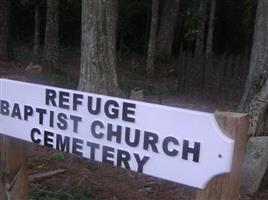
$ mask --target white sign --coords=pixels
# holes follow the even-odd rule
[[[0,131],[4,134],[37,144],[42,145],[87,158],[123,168],[199,188],[204,188],[211,178],[217,175],[230,172],[234,145],[234,141],[225,136],[219,128],[213,114],[194,111],[140,102],[76,91],[15,81],[1,79],[0,119],[1,123]]]

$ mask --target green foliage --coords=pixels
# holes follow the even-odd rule
[[[198,15],[199,5],[199,1],[194,0],[190,0],[188,1],[183,1],[181,7],[182,7],[181,12],[181,16],[184,16],[184,30],[182,34],[182,37],[186,40],[195,40],[196,34],[199,28],[199,20]]]
[[[59,161],[63,161],[64,159],[64,154],[61,152],[55,152],[57,153],[53,153],[49,158],[49,160]]]
[[[58,68],[51,74],[51,78],[55,84],[56,85],[61,86],[67,88],[72,88],[76,86],[77,86],[79,78],[77,74],[72,73],[70,69],[64,66]]]
[[[119,81],[120,88],[122,89],[127,96],[129,96],[132,89],[136,88],[140,88],[143,89],[144,93],[144,95],[151,96],[149,95],[154,95],[160,97],[161,97],[174,94],[176,93],[175,85],[171,85],[160,80],[149,79],[141,76],[136,75],[132,75],[129,79],[130,75],[124,75]]]
[[[35,56],[34,53],[32,46],[31,47],[28,43],[27,45],[25,44],[17,43],[13,45],[13,56],[14,60],[16,60],[22,63],[22,64],[37,63],[38,63],[40,59],[39,60],[40,54],[39,56]]]
[[[158,82],[154,82],[156,83],[151,83],[147,89],[146,87],[145,94],[147,93],[149,95],[164,96],[169,95],[170,93],[170,92],[169,88],[165,85]]]
[[[29,199],[30,200],[96,200],[96,198],[92,197],[92,196],[88,190],[81,190],[77,187],[70,188],[66,188],[60,187],[53,191],[46,189],[37,189],[34,191],[33,192]]]
[[[83,163],[86,168],[90,168],[89,169],[93,167],[93,165],[94,165],[92,161],[88,159],[83,159]]]
[[[155,64],[155,76],[151,77],[147,77],[144,65],[145,61],[141,58],[137,56],[136,58],[129,61],[121,64],[120,68],[126,70],[120,73],[119,80],[119,86],[127,96],[130,96],[131,90],[135,88],[139,88],[143,90],[145,95],[167,96],[176,93],[176,88],[175,90],[176,85],[171,80],[175,80],[176,74],[175,70],[177,63],[175,59],[171,59],[170,62],[160,62],[160,61]]]

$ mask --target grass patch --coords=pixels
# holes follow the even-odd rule
[[[32,62],[33,63],[40,63],[41,53],[40,54],[36,56],[34,53],[33,49],[30,45],[24,44],[15,44],[13,47],[12,51],[13,55],[13,58],[23,64],[28,64]]]
[[[53,153],[48,159],[50,160],[57,161],[63,161],[64,159],[64,154],[60,152],[55,152],[57,153]]]
[[[89,191],[85,190],[84,191],[80,189],[75,187],[76,188],[59,188],[55,190],[41,189],[37,189],[34,191],[33,192],[29,199],[30,200],[98,200],[92,196]]]

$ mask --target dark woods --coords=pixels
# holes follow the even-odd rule
[[[40,64],[47,73],[55,74],[60,73],[66,75],[65,83],[75,81],[76,86],[81,90],[114,95],[122,95],[137,86],[151,90],[146,81],[150,80],[157,84],[161,84],[162,78],[171,79],[173,89],[178,94],[190,94],[191,92],[212,93],[216,95],[222,95],[226,98],[233,96],[240,98],[243,93],[249,71],[252,41],[257,41],[260,34],[253,40],[255,22],[255,17],[263,14],[259,10],[256,16],[257,3],[264,4],[262,0],[257,1],[249,0],[227,0],[223,1],[217,0],[111,0],[104,1],[98,0],[87,1],[67,0],[0,0],[0,61],[17,60],[24,62]],[[248,110],[249,100],[242,102],[241,110]],[[77,70],[69,70],[70,65],[80,65]],[[253,86],[248,83],[246,87],[250,90]],[[164,89],[160,87],[154,87],[158,90]],[[250,97],[256,95],[252,93]]]

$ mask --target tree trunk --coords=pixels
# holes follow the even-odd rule
[[[267,130],[265,130],[265,125],[267,113],[268,103],[268,79],[266,79],[264,85],[263,85],[261,90],[256,94],[250,102],[249,105],[249,113],[251,118],[250,119],[249,134],[257,136],[255,135],[261,136],[259,135],[264,135]]]
[[[117,17],[117,12],[118,4],[117,0],[108,0],[104,1],[96,0],[82,0],[82,27],[81,50],[81,64],[80,77],[78,89],[84,91],[112,95],[118,95],[118,87],[116,71],[116,39]]]
[[[0,60],[8,60],[10,56],[9,35],[9,21],[10,11],[11,1],[9,0],[0,0]]]
[[[57,67],[58,62],[59,46],[58,42],[59,20],[58,12],[59,0],[47,0],[47,14],[46,21],[45,40],[45,44],[43,54],[43,65],[45,70],[50,72]]]
[[[249,133],[252,135],[259,135],[263,134],[265,125],[265,119],[267,115],[268,99],[268,79],[267,81],[268,73],[268,36],[268,0],[259,0],[257,10],[254,35],[249,72],[243,95],[240,104],[239,109],[240,111],[249,112],[251,118],[250,122],[250,126]]]
[[[252,48],[249,72],[245,86],[243,95],[240,103],[239,110],[248,112],[250,102],[260,89],[262,85],[261,83],[265,77],[263,77],[268,70],[268,32],[268,0],[259,0],[257,10],[255,25],[255,29]]]
[[[36,2],[35,5],[35,23],[34,38],[34,55],[37,56],[38,56],[39,52],[40,44],[40,6],[38,2]]]
[[[194,54],[195,63],[191,70],[191,75],[192,73],[191,80],[192,88],[197,91],[199,91],[203,89],[205,84],[205,79],[206,63],[206,59],[204,55],[205,45],[205,26],[207,18],[206,14],[207,10],[207,6],[208,0],[200,0],[200,2],[198,14],[198,23],[199,27],[196,34],[196,41],[195,45]]]
[[[159,29],[157,39],[157,57],[162,60],[167,60],[171,57],[172,51],[172,47],[175,35],[175,30],[177,22],[177,16],[178,18],[180,0],[169,0],[165,2],[164,6],[160,20]]]
[[[156,49],[156,42],[158,23],[159,4],[159,0],[152,0],[151,18],[150,33],[148,46],[147,55],[147,73],[148,75],[152,75],[154,72],[155,53]]]
[[[208,56],[212,54],[213,48],[213,40],[214,26],[214,22],[216,7],[216,0],[211,0],[210,11],[209,24],[207,37],[206,46],[206,55]]]
[[[0,154],[0,200],[27,200],[28,192],[27,174],[26,161],[26,143],[22,141],[12,138],[6,136],[0,135],[0,145],[1,149]]]
[[[197,34],[196,41],[195,54],[197,57],[201,57],[202,56],[204,52],[205,38],[205,26],[207,17],[206,16],[207,6],[208,0],[200,0],[200,4],[198,17],[199,19],[199,28]]]

